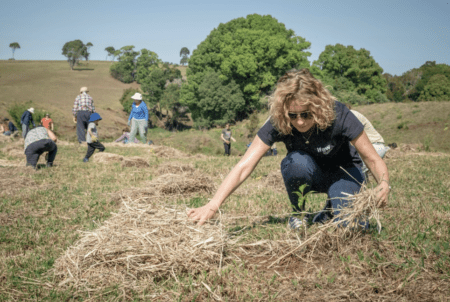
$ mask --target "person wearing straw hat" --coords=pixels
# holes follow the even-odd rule
[[[95,112],[95,108],[93,99],[88,93],[89,91],[87,87],[81,87],[80,93],[76,98],[73,107],[72,112],[73,116],[73,120],[77,125],[77,130],[76,128],[77,136],[78,140],[80,144],[86,141],[86,132],[91,114]]]
[[[304,211],[305,205],[299,203],[299,187],[305,185],[302,196],[312,191],[328,194],[328,198],[323,209],[314,215],[311,223],[323,223],[329,219],[339,223],[340,209],[347,207],[352,203],[347,194],[358,193],[364,181],[364,175],[361,169],[361,158],[374,176],[379,185],[375,189],[377,193],[377,206],[382,207],[387,204],[390,190],[388,171],[386,165],[374,149],[368,138],[360,121],[341,103],[305,68],[301,70],[290,70],[278,80],[276,88],[270,97],[270,117],[259,130],[251,145],[240,161],[227,176],[212,199],[204,206],[187,211],[189,218],[202,224],[213,216],[227,197],[239,187],[251,173],[264,155],[274,143],[279,141],[284,143],[288,153],[281,163],[281,172],[291,205],[296,213]],[[294,230],[309,222],[294,215],[288,219],[288,226]],[[359,221],[363,228],[368,228],[368,221]]]
[[[92,156],[96,149],[100,150],[98,151],[102,153],[105,149],[104,145],[99,142],[98,138],[98,134],[97,127],[100,120],[102,120],[101,116],[97,113],[93,113],[90,117],[87,131],[86,136],[86,140],[88,147],[86,155],[84,159],[83,158],[83,162],[88,162],[90,157]]]
[[[57,153],[57,145],[56,147],[57,138],[55,134],[50,130],[42,126],[38,126],[30,130],[26,136],[24,142],[24,148],[27,162],[26,166],[31,166],[35,169],[37,169],[37,164],[39,160],[40,155],[45,152],[48,152],[48,156],[46,156],[47,162],[47,167],[52,167]]]
[[[27,109],[22,115],[21,118],[22,134],[23,138],[25,138],[29,130],[29,124],[32,123],[33,127],[37,127],[36,126],[33,119],[32,114],[34,114],[34,108],[30,107],[32,108]]]
[[[129,117],[128,122],[128,126],[132,125],[131,126],[130,137],[128,143],[133,143],[136,137],[137,131],[139,130],[141,140],[145,145],[147,142],[147,137],[146,137],[148,126],[148,109],[146,105],[142,100],[142,94],[137,92],[130,98],[134,100]]]
[[[49,113],[46,113],[45,117],[41,119],[41,123],[44,127],[53,131],[54,131],[54,124],[52,119],[50,118]]]

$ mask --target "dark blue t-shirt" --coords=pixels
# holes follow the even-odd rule
[[[12,122],[10,121],[8,125],[9,131],[13,132],[18,130]]]
[[[346,106],[336,100],[335,105],[335,113],[336,117],[332,125],[323,131],[316,128],[308,139],[309,144],[305,144],[306,140],[297,129],[293,126],[292,134],[284,135],[274,128],[269,119],[258,131],[258,136],[266,145],[270,146],[276,142],[283,142],[286,146],[288,153],[297,150],[306,152],[313,157],[318,165],[325,170],[330,170],[342,167],[344,168],[355,165],[360,166],[362,162],[356,150],[350,143],[362,133],[364,126]]]

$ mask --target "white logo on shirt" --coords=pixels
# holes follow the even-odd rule
[[[322,147],[317,148],[317,152],[320,153],[324,153],[322,154],[326,155],[330,153],[332,149],[331,145],[329,145],[327,146],[322,148]]]

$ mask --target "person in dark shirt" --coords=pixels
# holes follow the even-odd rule
[[[16,136],[17,133],[18,135],[18,130],[14,124],[7,118],[4,118],[3,123],[1,126],[0,132],[7,136]]]
[[[313,218],[313,222],[324,222],[339,214],[339,209],[348,205],[351,201],[347,200],[345,193],[352,194],[358,193],[365,178],[361,170],[361,158],[378,181],[377,192],[377,203],[380,208],[387,204],[390,187],[387,167],[373,147],[364,131],[361,122],[341,103],[335,99],[319,80],[315,79],[308,69],[290,71],[280,78],[270,100],[270,117],[260,129],[248,150],[222,183],[215,195],[206,206],[188,210],[188,216],[200,224],[211,218],[225,200],[252,172],[260,160],[275,142],[284,142],[288,153],[281,163],[281,171],[292,207],[296,211],[303,211],[304,205],[298,205],[299,196],[295,193],[301,185],[307,184],[303,194],[313,191],[327,193],[328,197],[325,207]],[[306,222],[292,216],[289,220],[289,226],[294,229]],[[360,222],[367,228],[368,222]]]

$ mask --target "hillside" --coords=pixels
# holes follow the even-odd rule
[[[81,86],[88,86],[91,95],[94,99],[97,110],[103,118],[101,131],[104,138],[109,139],[115,137],[126,124],[127,116],[123,111],[119,100],[124,89],[130,87],[139,87],[138,83],[125,84],[112,78],[109,74],[109,68],[112,62],[102,61],[83,62],[73,72],[66,61],[0,61],[0,116],[7,116],[7,109],[12,103],[32,100],[37,108],[51,111],[57,128],[58,134],[65,139],[75,140],[75,130],[71,118],[71,110],[74,100]],[[387,143],[416,143],[423,144],[425,148],[438,151],[450,151],[450,131],[446,130],[450,122],[450,102],[423,102],[421,103],[390,103],[361,106],[354,108],[368,117],[376,128],[383,136]],[[219,129],[213,129],[207,132],[171,133],[157,129],[150,130],[149,137],[157,143],[175,146],[186,151],[196,153],[218,154],[222,152]],[[248,142],[247,136],[248,132],[245,126],[247,120],[234,125],[235,135],[238,141],[233,148],[236,155],[243,153]],[[267,119],[267,113],[261,113],[259,119],[261,124]],[[179,68],[185,77],[186,67],[181,65]],[[279,146],[281,152],[283,147]]]
[[[124,88],[139,86],[135,83],[131,84],[124,84],[110,77],[109,68],[112,63],[104,61],[91,61],[77,67],[72,71],[66,61],[0,61],[0,116],[6,116],[8,106],[13,103],[32,100],[36,108],[51,111],[59,134],[69,138],[75,138],[75,132],[71,117],[71,111],[74,100],[81,86],[87,86],[94,100],[96,109],[103,118],[104,134],[117,132],[121,128],[126,125],[126,117],[118,100],[121,96]]]

